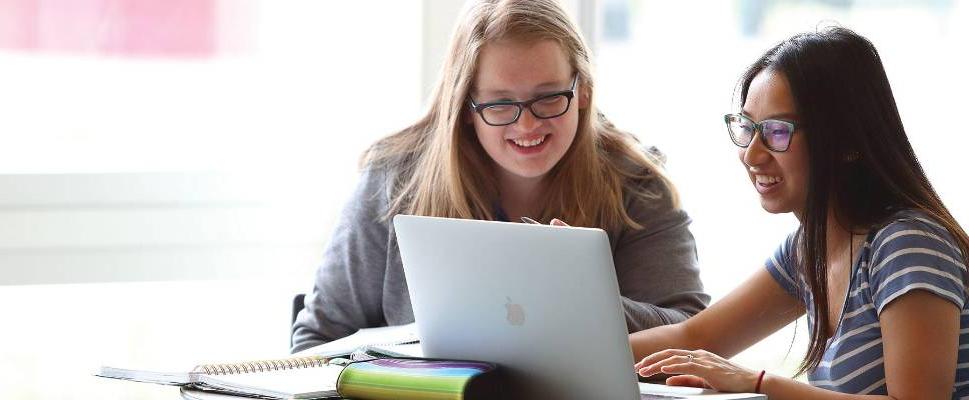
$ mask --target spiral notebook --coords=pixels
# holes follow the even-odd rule
[[[344,367],[337,380],[337,391],[344,399],[371,400],[489,400],[506,398],[502,385],[501,375],[497,365],[491,363],[474,361],[406,358],[373,358],[368,360],[353,361]],[[229,400],[233,398],[225,396],[221,393],[207,392],[183,385],[181,392],[183,398],[193,400]]]
[[[164,372],[107,367],[102,367],[95,375],[101,377],[160,384],[181,386],[236,395],[273,399],[314,399],[337,397],[336,382],[343,368],[341,365],[329,365],[331,359],[320,356],[308,356],[270,360],[257,360],[233,363],[211,364],[200,365],[188,372]]]
[[[187,372],[168,372],[140,369],[131,369],[103,366],[94,375],[107,378],[185,387],[230,394],[271,399],[302,399],[339,398],[336,391],[336,383],[341,371],[354,353],[367,353],[397,356],[403,355],[393,351],[394,345],[417,342],[416,328],[412,324],[400,326],[362,329],[350,336],[305,350],[290,357],[272,359],[198,365]]]

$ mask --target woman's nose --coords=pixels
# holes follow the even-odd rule
[[[767,162],[771,157],[770,150],[766,148],[759,136],[755,135],[750,144],[745,148],[741,148],[740,157],[743,163],[748,166],[752,166],[761,165]]]
[[[529,108],[524,108],[521,113],[518,120],[515,125],[519,130],[526,132],[531,131],[537,128],[541,123],[540,119],[535,116]]]

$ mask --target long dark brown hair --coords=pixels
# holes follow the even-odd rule
[[[832,209],[836,221],[853,232],[869,230],[881,225],[893,214],[902,209],[920,209],[945,227],[954,237],[965,258],[969,253],[969,238],[947,209],[926,177],[908,140],[879,54],[870,41],[847,28],[834,27],[797,35],[775,46],[749,67],[738,86],[740,103],[744,104],[753,78],[765,70],[783,74],[787,79],[799,118],[798,129],[803,131],[807,146],[809,175],[806,205],[799,218],[801,223],[797,237],[797,264],[813,299],[813,323],[809,348],[797,371],[797,375],[817,367],[825,350],[826,342],[834,333],[829,331],[826,242],[828,212]]]

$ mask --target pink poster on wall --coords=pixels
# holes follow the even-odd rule
[[[0,49],[26,51],[72,53],[132,57],[187,58],[210,57],[218,51],[218,0],[75,0],[69,1],[47,0],[0,0]]]

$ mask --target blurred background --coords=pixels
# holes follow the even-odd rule
[[[196,363],[286,355],[292,295],[312,290],[313,274],[338,213],[357,178],[357,158],[368,144],[415,121],[422,113],[461,1],[450,0],[328,2],[317,0],[0,0],[0,324],[0,399],[174,399],[176,389],[92,378],[99,365],[186,370]],[[966,130],[961,119],[969,89],[969,0],[737,0],[715,1],[631,0],[565,0],[595,51],[599,107],[619,126],[667,153],[669,170],[694,221],[704,282],[715,301],[755,270],[797,223],[792,217],[764,214],[722,125],[721,115],[738,109],[731,96],[741,72],[765,50],[790,35],[837,22],[870,38],[881,52],[911,142],[938,192],[962,224],[969,224],[969,190],[964,186]],[[803,353],[808,329],[802,320],[737,357],[748,366],[790,375]]]

